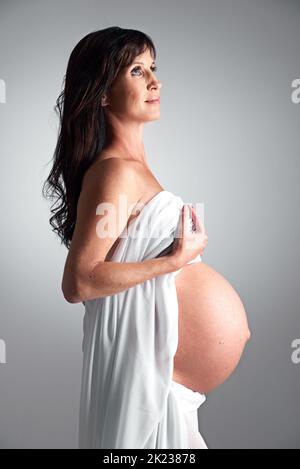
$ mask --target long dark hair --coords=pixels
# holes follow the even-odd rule
[[[114,26],[89,33],[78,42],[71,53],[63,81],[64,87],[57,99],[54,109],[59,118],[59,126],[58,139],[52,160],[53,164],[49,175],[43,185],[42,192],[44,197],[55,201],[51,208],[51,216],[49,223],[62,242],[69,250],[76,222],[77,206],[84,174],[105,146],[107,133],[104,109],[101,105],[101,97],[109,92],[115,80],[123,69],[131,64],[136,56],[148,49],[156,60],[156,50],[151,38],[141,31]]]

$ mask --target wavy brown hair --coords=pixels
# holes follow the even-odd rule
[[[107,133],[105,112],[101,104],[101,98],[109,92],[120,72],[131,64],[138,55],[149,49],[154,59],[156,59],[156,50],[151,38],[141,31],[114,26],[89,33],[79,41],[72,51],[68,63],[66,73],[63,80],[63,89],[57,99],[54,109],[59,118],[59,129],[57,142],[52,160],[53,164],[49,175],[43,185],[42,192],[44,197],[55,201],[52,205],[50,210],[52,215],[49,222],[53,229],[61,239],[61,241],[69,250],[76,222],[77,206],[84,174],[105,146]]]

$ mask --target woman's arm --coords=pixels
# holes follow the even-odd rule
[[[158,258],[145,260],[141,262],[125,263],[105,261],[97,264],[87,279],[78,279],[78,283],[77,290],[74,295],[65,299],[71,303],[76,303],[81,302],[99,297],[103,297],[115,294],[128,289],[138,284],[157,276],[172,272],[179,269],[178,263],[175,256],[163,256]]]

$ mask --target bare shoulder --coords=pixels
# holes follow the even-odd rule
[[[104,240],[98,240],[97,244],[102,243],[103,249],[97,251],[103,261],[110,247],[111,247],[125,228],[134,208],[139,201],[141,196],[141,190],[140,179],[136,166],[133,162],[117,158],[108,158],[92,166],[86,173],[82,183],[82,187],[77,207],[77,217],[73,240],[76,247],[91,239],[96,240],[95,235],[98,222],[105,218],[110,226],[110,235]],[[90,232],[94,231],[94,235]]]
[[[103,195],[106,200],[110,195],[115,196],[116,192],[123,190],[129,198],[139,199],[140,195],[140,178],[138,165],[136,165],[134,161],[126,160],[119,158],[107,158],[105,159],[94,163],[85,173],[82,183],[82,191],[88,191],[96,185],[100,192],[99,195]]]
[[[120,197],[124,196],[133,203],[138,204],[148,202],[156,192],[163,189],[149,168],[141,162],[131,159],[125,159],[110,157],[94,163],[85,174],[82,186],[82,191],[88,191],[89,187],[92,191],[95,184],[101,189],[102,194],[107,198],[115,195],[117,191]]]

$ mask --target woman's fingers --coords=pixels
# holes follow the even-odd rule
[[[188,221],[189,223],[189,218],[190,216],[189,211],[189,207],[186,203],[184,206],[184,232],[185,234],[188,229],[189,225]]]
[[[196,212],[194,208],[191,204],[184,204],[182,208],[182,223],[184,232],[188,234],[191,234],[191,225],[190,221],[192,220],[194,226],[196,230],[197,234],[201,234],[203,238],[203,243],[207,244],[208,237],[206,233],[204,224],[200,218],[198,217]]]
[[[191,210],[193,215],[193,219],[196,227],[196,230],[199,232],[205,233],[205,228],[203,223],[199,217],[198,217],[196,212],[193,206],[191,204]]]

